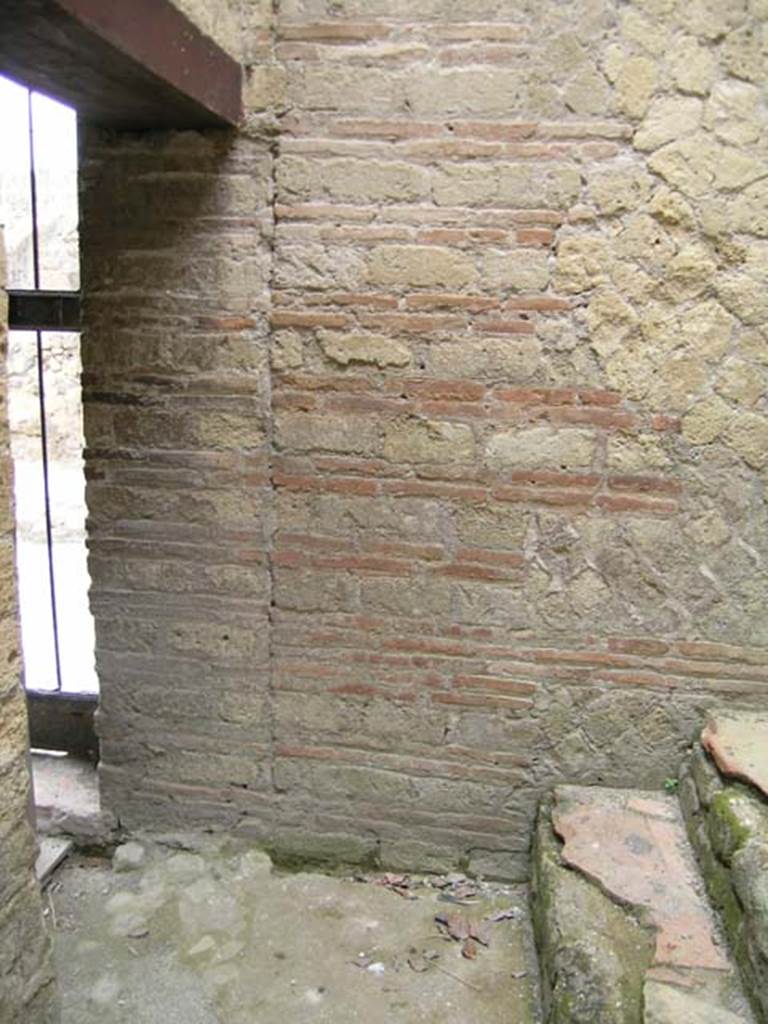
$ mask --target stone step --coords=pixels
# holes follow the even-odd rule
[[[755,1021],[717,919],[709,905],[676,798],[656,792],[562,786],[540,808],[534,846],[533,913],[542,971],[546,1024],[751,1024]]]
[[[768,1022],[768,715],[741,712],[722,711],[710,713],[702,733],[681,773],[680,799],[690,838],[696,851],[711,900],[720,912],[726,931],[756,1012],[764,1022]]]

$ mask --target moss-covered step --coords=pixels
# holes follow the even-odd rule
[[[540,810],[534,845],[533,914],[542,970],[546,1024],[746,1024],[754,1020],[717,920],[708,903],[676,799],[656,792],[560,786]]]
[[[710,713],[701,736],[681,772],[680,801],[690,837],[699,860],[710,898],[720,912],[733,950],[758,1019],[768,1024],[768,799],[765,794],[768,764],[768,716],[728,711]]]

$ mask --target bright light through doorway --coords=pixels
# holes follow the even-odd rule
[[[94,627],[88,604],[89,583],[85,542],[85,502],[79,336],[72,333],[45,333],[42,337],[46,423],[48,438],[49,482],[61,690],[67,692],[93,692],[98,688],[94,662]],[[29,690],[56,690],[58,685],[46,533],[38,378],[34,332],[11,331],[9,339],[8,368],[8,403],[14,471],[17,555],[25,683]],[[79,288],[77,181],[77,132],[75,111],[42,95],[32,94],[32,115],[36,177],[41,289],[75,290]],[[0,150],[0,221],[4,226],[9,288],[34,288],[27,89],[0,77],[0,121],[5,145]]]

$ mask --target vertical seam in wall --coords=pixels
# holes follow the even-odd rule
[[[269,240],[269,269],[267,277],[267,332],[266,336],[265,401],[266,418],[265,431],[267,448],[268,510],[265,528],[266,561],[268,577],[267,656],[267,691],[266,712],[268,717],[269,739],[269,776],[272,795],[276,794],[275,765],[277,740],[274,683],[275,662],[274,641],[275,615],[275,569],[273,553],[276,524],[274,469],[274,445],[271,354],[272,342],[271,311],[275,283],[277,214],[277,188],[276,169],[279,156],[280,142],[279,131],[268,140],[270,181],[271,229]],[[279,0],[272,0],[269,59],[273,60],[276,40],[276,23],[279,11]],[[272,808],[272,828],[276,823],[276,808]]]

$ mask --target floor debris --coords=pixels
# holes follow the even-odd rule
[[[209,838],[185,844],[142,843],[144,857],[135,849],[119,856],[115,871],[109,861],[73,855],[58,871],[49,893],[55,906],[57,964],[63,987],[64,1024],[269,1024],[442,1024],[447,1016],[457,1020],[483,1019],[484,1024],[538,1024],[538,995],[524,888],[478,882],[459,876],[432,877],[389,873],[336,877],[318,874],[278,872],[262,852],[230,840]],[[472,905],[452,908],[440,899],[444,892],[472,899]]]

